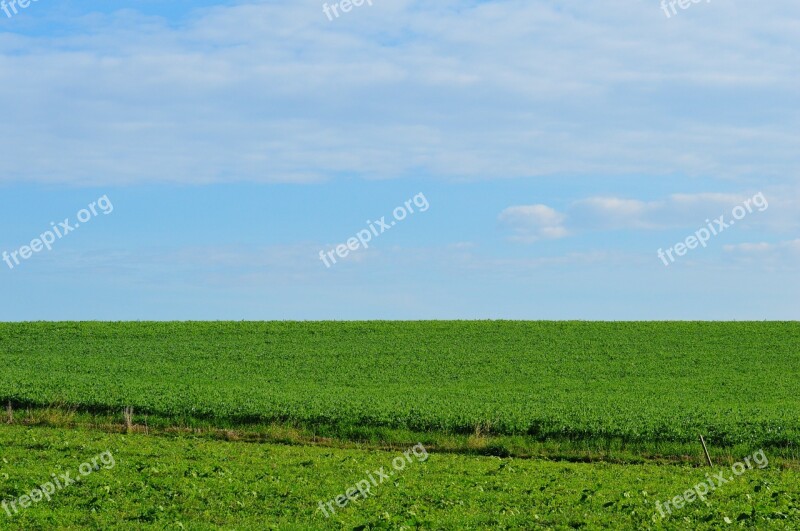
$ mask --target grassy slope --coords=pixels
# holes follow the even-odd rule
[[[703,480],[707,469],[676,466],[553,463],[527,460],[433,454],[425,462],[412,461],[405,470],[373,489],[371,498],[351,504],[326,521],[317,509],[318,501],[330,499],[365,477],[365,471],[390,466],[399,453],[212,441],[202,439],[110,434],[91,431],[0,426],[0,499],[14,499],[49,479],[52,472],[74,471],[80,463],[108,449],[114,454],[116,467],[97,471],[80,483],[58,492],[50,502],[40,502],[11,519],[0,512],[0,529],[100,528],[105,529],[173,528],[208,529],[220,526],[239,529],[330,529],[397,528],[403,525],[442,529],[526,528],[711,529],[722,527],[725,517],[759,529],[789,529],[800,523],[800,473],[795,469],[782,470],[774,459],[765,470],[752,469],[715,492],[706,503],[695,502],[663,522],[656,514],[652,501],[669,499]]]
[[[346,323],[40,323],[0,324],[0,400],[12,399],[17,406],[60,404],[85,410],[119,412],[126,404],[172,424],[204,418],[217,427],[259,422],[286,421],[335,434],[365,433],[354,428],[392,427],[420,432],[518,434],[537,440],[642,442],[693,441],[701,431],[714,446],[797,447],[800,437],[800,323],[387,322]]]

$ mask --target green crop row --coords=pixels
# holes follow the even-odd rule
[[[731,524],[748,529],[796,529],[800,518],[800,473],[794,468],[783,470],[770,455],[768,468],[753,468],[711,493],[705,502],[697,500],[662,517],[655,503],[670,500],[704,480],[709,469],[678,466],[564,463],[432,453],[423,463],[416,460],[388,481],[376,482],[366,498],[358,498],[326,518],[318,506],[368,476],[364,471],[389,470],[400,451],[370,451],[283,445],[234,443],[184,437],[174,438],[100,433],[93,431],[0,426],[0,501],[13,501],[57,475],[76,470],[79,464],[100,453],[110,452],[116,465],[111,469],[101,469],[28,508],[0,512],[0,529],[19,530],[80,529],[270,529],[293,530],[326,529],[583,529],[648,530],[720,529]]]
[[[760,322],[732,323],[682,322],[638,323],[539,322],[297,322],[109,323],[24,323],[0,324],[0,400],[19,406],[60,404],[88,411],[118,411],[130,405],[138,412],[176,419],[198,418],[225,425],[280,421],[305,425],[385,427],[451,433],[488,433],[529,436],[538,439],[618,439],[624,441],[692,441],[701,433],[714,445],[748,444],[754,447],[797,447],[800,437],[800,323]]]

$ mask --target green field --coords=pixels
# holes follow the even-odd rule
[[[750,529],[791,529],[800,519],[800,473],[796,469],[780,470],[780,464],[771,461],[769,468],[749,470],[708,497],[706,502],[696,501],[662,520],[654,502],[670,499],[702,481],[707,469],[678,466],[557,463],[525,459],[432,454],[424,461],[412,461],[405,469],[371,489],[369,497],[352,502],[327,519],[319,509],[319,502],[331,499],[365,477],[365,472],[389,467],[400,452],[221,442],[203,439],[110,434],[80,430],[0,427],[0,499],[15,499],[48,480],[53,473],[75,470],[79,464],[104,451],[113,453],[115,468],[97,470],[80,483],[56,492],[48,503],[44,500],[9,517],[0,511],[0,528],[29,530],[61,528],[124,529],[402,529],[599,529],[716,529],[725,525],[725,519]]]
[[[81,483],[10,517],[0,509],[0,529],[160,528],[191,529],[715,529],[726,526],[755,529],[800,529],[800,323],[381,322],[309,323],[203,323],[0,323],[0,485],[0,501],[15,501],[55,474],[109,449],[117,459],[113,470],[100,469]],[[661,518],[654,504],[684,493],[713,471],[705,466],[698,435],[704,434],[717,472],[762,449],[770,466],[750,469],[709,496]],[[375,496],[353,501],[327,520],[318,509],[319,502],[332,499],[418,442],[430,456],[376,487]],[[123,408],[133,408],[133,417],[124,422]]]
[[[797,448],[800,437],[800,323],[611,323],[545,322],[362,322],[354,323],[124,323],[0,324],[0,401],[18,407],[59,405],[76,407],[79,411],[119,413],[124,406],[170,423],[185,423],[200,419],[224,427],[279,421],[336,433],[365,433],[355,428],[388,428],[456,434],[520,435],[536,440],[568,440],[616,443],[695,441],[700,432],[715,446]]]

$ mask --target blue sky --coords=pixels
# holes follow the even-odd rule
[[[742,1],[698,3],[667,17],[657,1],[566,1],[426,2],[375,0],[329,21],[320,2],[38,1],[9,18],[0,10],[0,91],[4,148],[0,163],[0,252],[19,254],[0,264],[1,320],[258,319],[798,319],[800,238],[800,76],[798,68],[800,5],[782,0],[756,5]],[[328,268],[319,258],[420,193],[430,208],[417,212]],[[722,215],[731,221],[733,208],[757,196],[765,201],[728,228],[665,266],[656,251],[673,248]],[[21,259],[20,249],[103,196],[114,206],[46,248]]]

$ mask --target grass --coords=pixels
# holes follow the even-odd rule
[[[400,449],[420,441],[432,451],[455,454],[527,458],[588,463],[602,461],[624,464],[640,464],[644,462],[701,465],[706,463],[700,442],[626,442],[606,439],[577,441],[560,439],[540,440],[525,436],[490,435],[479,431],[469,435],[384,428],[354,428],[346,431],[334,426],[299,427],[289,423],[271,423],[253,424],[241,427],[219,427],[213,422],[196,422],[179,425],[170,424],[167,420],[137,415],[132,411],[129,417],[125,409],[116,415],[86,413],[56,405],[44,408],[29,408],[12,413],[15,425],[33,427],[76,428],[103,431],[109,433],[133,433],[174,436],[187,435],[197,438],[256,443],[275,443],[295,445],[313,445],[339,448]],[[732,463],[737,457],[750,451],[752,447],[745,443],[733,446],[708,448],[715,463]],[[800,462],[800,456],[794,448],[772,448],[771,455],[792,462]]]
[[[5,410],[0,427],[0,501],[13,502],[50,478],[110,450],[116,463],[10,517],[0,508],[0,529],[479,529],[717,529],[726,525],[755,529],[792,529],[800,525],[800,323],[358,322],[348,323],[0,323],[0,402]],[[662,518],[654,505],[684,493],[710,475],[697,437],[705,435],[716,470],[723,470],[762,448],[770,462],[768,468],[750,470],[711,494]],[[409,465],[326,520],[318,505],[336,497],[419,442],[429,457]]]
[[[371,488],[372,496],[352,502],[327,520],[319,510],[319,502],[331,500],[381,466],[389,470],[401,450],[383,451],[365,448],[336,448],[220,441],[183,435],[174,437],[11,425],[0,427],[0,500],[13,500],[48,480],[52,474],[73,470],[91,457],[110,450],[116,467],[98,470],[78,484],[57,492],[50,502],[42,501],[12,517],[0,512],[0,528],[9,529],[95,528],[100,529],[396,529],[400,527],[430,529],[600,529],[717,529],[725,524],[725,518],[744,527],[763,529],[787,529],[800,520],[800,473],[794,465],[773,458],[766,469],[754,468],[714,492],[705,503],[696,501],[662,520],[653,503],[670,499],[703,480],[709,469],[686,465],[587,463],[561,463],[535,460],[431,453],[426,461],[414,460],[388,480]]]
[[[314,436],[353,441],[403,442],[405,434],[428,435],[430,442],[457,441],[456,446],[476,451],[497,446],[497,451],[526,456],[539,443],[598,454],[620,450],[671,456],[695,455],[697,435],[702,433],[712,447],[726,451],[761,446],[787,456],[797,455],[800,429],[800,323],[618,323],[489,321],[483,322],[213,323],[20,323],[0,325],[0,400],[17,410],[46,408],[54,404],[75,412],[111,417],[130,406],[138,420],[147,415],[150,428],[184,427],[242,432],[263,431],[263,426],[281,425]]]

